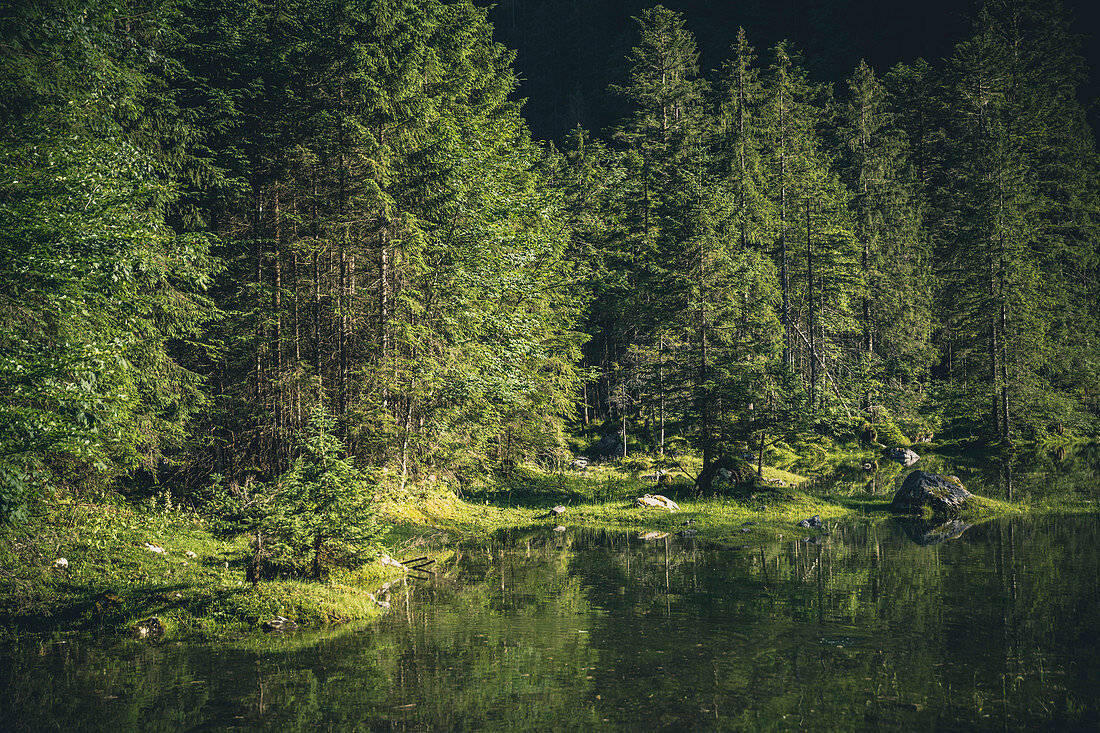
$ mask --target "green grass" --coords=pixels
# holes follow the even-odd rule
[[[245,582],[245,565],[251,553],[246,538],[220,538],[203,517],[177,509],[138,507],[117,499],[106,503],[57,502],[49,514],[22,527],[5,529],[0,546],[0,624],[9,632],[47,632],[93,629],[124,633],[136,622],[155,615],[171,636],[186,633],[215,634],[258,627],[262,622],[279,614],[306,626],[376,616],[380,611],[366,589],[380,584],[395,573],[376,564],[356,573],[337,572],[327,584],[290,579],[267,581],[254,588]],[[150,551],[146,543],[162,548],[164,552]],[[65,558],[68,567],[60,567],[56,560]]]
[[[97,503],[55,499],[48,513],[23,526],[0,529],[0,627],[8,633],[52,633],[87,630],[126,633],[138,621],[156,615],[171,636],[194,634],[218,636],[257,628],[267,619],[282,615],[306,627],[375,618],[381,611],[370,593],[401,573],[375,562],[356,570],[336,569],[324,584],[290,577],[264,581],[254,588],[244,580],[251,553],[247,537],[223,537],[207,517],[175,507],[166,499],[133,504],[117,496]],[[763,484],[708,497],[695,496],[693,481],[699,460],[688,458],[669,468],[671,483],[658,488],[653,477],[655,461],[638,459],[592,467],[582,472],[547,473],[523,466],[458,491],[438,486],[414,488],[400,500],[390,499],[380,505],[381,519],[392,528],[385,540],[389,554],[400,559],[423,555],[444,559],[453,540],[524,528],[544,530],[558,525],[639,533],[696,530],[699,541],[728,547],[798,539],[821,531],[798,527],[799,521],[818,515],[827,525],[851,516],[887,519],[890,494],[861,491],[860,453],[825,458],[824,462],[856,476],[850,483],[811,481],[796,472],[765,466]],[[962,517],[972,522],[1023,512],[1096,513],[1093,502],[1050,499],[1024,506],[976,496]],[[679,503],[679,512],[634,506],[634,499],[645,493],[661,493]],[[561,504],[565,513],[551,517],[549,508]],[[163,553],[149,551],[146,542],[165,549]],[[58,558],[66,558],[68,567],[57,567]],[[827,494],[816,490],[823,484],[831,487]]]
[[[690,476],[698,467],[682,460],[683,471],[673,471],[671,485],[658,488],[654,480],[642,478],[654,470],[632,462],[590,467],[587,471],[547,474],[523,467],[464,492],[463,497],[437,494],[430,500],[390,508],[388,518],[412,532],[417,524],[448,532],[491,531],[510,527],[559,526],[628,531],[678,532],[690,527],[698,532],[698,537],[713,543],[739,545],[748,540],[761,541],[805,536],[816,532],[798,527],[800,521],[819,514],[823,521],[835,521],[853,510],[834,501],[813,496],[795,488],[805,477],[777,469],[765,467],[765,480],[782,480],[787,486],[767,485],[727,496],[695,497]],[[682,507],[678,512],[634,506],[634,499],[646,493],[659,493],[676,501]],[[567,511],[559,516],[549,516],[549,508],[561,504]]]

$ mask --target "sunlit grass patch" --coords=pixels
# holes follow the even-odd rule
[[[69,502],[56,505],[50,515],[22,528],[7,528],[0,542],[0,560],[10,572],[0,575],[0,622],[10,633],[103,629],[125,634],[137,621],[156,616],[167,634],[251,629],[278,614],[309,625],[376,616],[379,610],[363,589],[394,574],[375,565],[357,575],[358,588],[338,583],[348,572],[335,570],[332,583],[316,583],[287,578],[261,582],[255,589],[245,581],[245,567],[252,554],[248,538],[218,536],[206,519],[192,512],[151,506],[134,506],[117,499],[99,503]]]

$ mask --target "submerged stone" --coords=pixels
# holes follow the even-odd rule
[[[893,447],[887,453],[887,457],[905,467],[909,467],[920,460],[920,456],[913,451],[907,448],[897,447]]]
[[[972,497],[957,478],[939,475],[917,470],[909,474],[894,497],[889,508],[891,512],[908,514],[919,513],[927,506],[935,515],[954,515],[964,508],[968,499]]]

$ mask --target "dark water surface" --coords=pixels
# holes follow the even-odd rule
[[[851,522],[835,529],[819,543],[791,542],[729,550],[709,548],[704,539],[644,541],[635,536],[578,530],[513,534],[462,547],[441,578],[411,582],[393,594],[390,614],[377,624],[219,643],[39,642],[0,652],[0,728],[16,730],[638,730],[1100,730],[1100,516],[1043,516],[931,531],[898,523]],[[1043,482],[1065,492],[1098,493],[1094,471],[1068,480],[1056,470],[1018,470],[1015,491],[1039,491]]]

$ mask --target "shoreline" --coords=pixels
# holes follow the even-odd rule
[[[282,616],[300,627],[319,628],[380,617],[386,604],[377,591],[387,583],[406,577],[400,568],[373,561],[357,569],[334,568],[327,582],[288,577],[266,580],[253,587],[244,580],[251,549],[246,536],[222,537],[208,518],[178,507],[134,504],[113,495],[101,503],[69,501],[56,504],[49,514],[0,534],[0,592],[0,638],[32,638],[92,632],[114,636],[134,634],[135,624],[154,617],[162,626],[158,638],[217,638],[258,631],[266,621]],[[856,515],[880,522],[890,519],[888,493],[810,493],[819,481],[771,468],[764,475],[772,483],[706,498],[692,496],[685,478],[659,489],[614,467],[601,467],[581,475],[545,474],[525,467],[461,494],[437,487],[381,504],[380,519],[393,527],[384,542],[396,559],[425,555],[442,562],[453,542],[504,531],[554,531],[555,527],[617,531],[658,539],[683,533],[711,545],[734,548],[807,539],[828,530],[829,525]],[[1100,507],[1081,499],[1014,503],[979,497],[975,507],[961,516],[972,524],[1003,516],[1051,513],[1097,513]],[[643,493],[663,493],[678,502],[680,511],[635,507],[632,500]],[[800,527],[798,522],[818,516],[825,528]],[[888,467],[884,484],[910,469]],[[559,516],[548,513],[556,504],[566,508]]]

